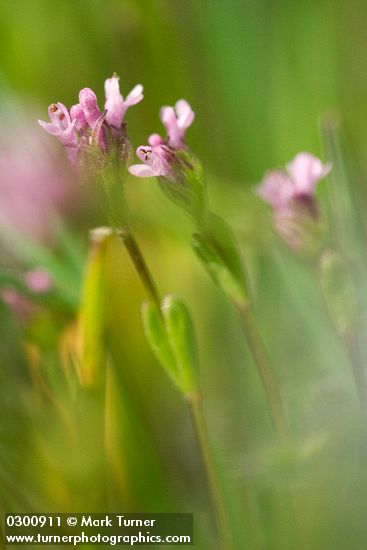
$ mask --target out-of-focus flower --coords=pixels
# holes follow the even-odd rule
[[[106,95],[105,110],[102,114],[99,108],[96,94],[89,88],[83,88],[79,94],[79,103],[71,107],[70,113],[62,103],[52,104],[49,108],[50,123],[39,121],[40,125],[51,134],[56,136],[59,140],[68,150],[68,155],[73,165],[77,163],[79,154],[89,146],[96,144],[103,152],[108,152],[117,146],[121,149],[121,143],[126,139],[126,130],[123,120],[126,111],[129,107],[138,103],[143,99],[143,89],[142,85],[136,85],[124,101],[119,88],[119,78],[115,75],[105,81],[105,89]]]
[[[4,303],[7,304],[20,320],[28,320],[37,310],[37,305],[32,301],[31,297],[26,295],[16,288],[6,287],[0,290],[0,295]],[[26,289],[29,290],[30,294],[44,294],[53,289],[53,282],[48,272],[41,268],[38,268],[33,270],[26,272],[21,279],[24,284]]]
[[[256,189],[257,194],[272,207],[274,227],[289,247],[297,252],[306,249],[313,249],[321,228],[317,203],[315,197],[315,190],[317,183],[331,171],[331,164],[324,164],[317,158],[309,153],[301,152],[287,165],[286,170],[277,170],[267,173],[262,182]]]
[[[331,164],[324,164],[317,158],[309,153],[304,152],[298,154],[287,166],[287,170],[276,170],[266,174],[262,183],[257,189],[257,194],[272,206],[273,211],[277,213],[286,211],[293,208],[295,202],[307,202],[312,200],[314,196],[316,184],[330,172],[331,168]]]
[[[184,138],[187,128],[191,125],[194,119],[195,115],[187,101],[181,98],[174,107],[165,106],[161,108],[160,117],[166,129],[167,133],[166,139],[162,138],[159,134],[155,133],[150,135],[148,139],[149,146],[139,146],[136,152],[138,158],[147,166],[141,165],[133,165],[129,167],[130,174],[140,177],[165,176],[170,172],[170,165],[176,164],[176,170],[179,166],[178,157],[174,152],[186,149]]]
[[[24,276],[24,280],[27,286],[32,292],[37,293],[44,293],[50,291],[53,285],[53,282],[51,277],[48,272],[41,268],[37,268],[28,272]]]
[[[70,207],[76,192],[69,182],[70,174],[66,177],[68,167],[55,155],[55,151],[43,138],[34,126],[33,120],[28,122],[25,114],[18,120],[8,112],[10,119],[3,122],[3,130],[0,134],[0,237],[5,239],[14,231],[21,233],[34,240],[51,240],[55,234],[55,221],[57,217]],[[64,140],[70,139],[68,125],[64,118],[58,127],[56,123],[51,123],[52,131],[59,132]]]

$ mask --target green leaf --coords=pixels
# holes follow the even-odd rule
[[[194,329],[189,313],[184,303],[178,298],[174,296],[167,296],[164,300],[161,307],[168,339],[174,356],[178,373],[180,387],[183,394],[187,395],[195,391],[197,384],[196,380],[199,362],[197,346]]]
[[[142,307],[142,317],[144,332],[148,342],[154,354],[158,361],[166,371],[169,376],[178,387],[179,385],[178,374],[174,356],[169,343],[166,330],[161,313],[153,302],[145,302]]]
[[[159,312],[155,304],[149,302],[143,303],[142,315],[144,330],[147,340],[155,356],[181,393],[186,396],[194,392],[197,384],[198,358],[194,329],[187,309],[181,300],[176,297],[169,296],[164,299]]]
[[[202,234],[194,234],[192,237],[192,247],[213,280],[232,300],[238,303],[248,303],[247,282],[238,251],[233,239],[224,222],[218,218],[220,221],[220,226],[216,228],[214,236],[209,236]]]
[[[104,308],[105,286],[105,278],[106,262],[110,245],[114,235],[112,230],[108,228],[100,228],[91,232],[91,245],[85,273],[83,289],[83,295],[80,316],[81,350],[81,376],[84,383],[90,387],[98,385],[101,377],[103,367],[105,363],[105,349],[104,326],[105,312]]]

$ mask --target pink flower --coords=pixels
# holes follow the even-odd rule
[[[41,294],[47,292],[52,288],[53,284],[52,279],[48,272],[41,268],[37,268],[28,272],[24,275],[24,279],[26,284],[29,289],[35,293],[39,293]]]
[[[166,106],[161,108],[160,117],[167,131],[167,144],[171,146],[172,148],[177,149],[184,147],[184,139],[187,128],[191,125],[194,119],[195,115],[187,101],[183,99],[176,102],[175,108]]]
[[[68,146],[76,146],[77,137],[75,129],[75,121],[72,121],[69,113],[66,107],[62,103],[58,102],[59,103],[54,103],[49,106],[48,111],[50,121],[49,123],[39,120],[39,124],[50,134],[56,136],[63,145]]]
[[[324,164],[317,158],[309,153],[303,152],[296,155],[296,156],[287,166],[287,170],[294,185],[295,193],[297,195],[304,195],[313,196],[317,182],[323,178],[331,171],[331,163]]]
[[[319,215],[317,204],[315,198],[315,192],[316,184],[329,173],[332,165],[323,163],[311,154],[303,152],[298,154],[287,166],[287,170],[277,170],[266,174],[262,183],[257,189],[257,194],[272,207],[274,228],[289,248],[298,253],[311,257],[316,254],[322,244],[322,233],[323,225]]]
[[[3,131],[0,136],[0,239],[11,242],[10,237],[14,232],[22,234],[29,239],[49,242],[55,238],[56,234],[55,218],[66,214],[75,201],[77,189],[71,183],[71,174],[63,158],[58,158],[50,140],[34,128],[34,121],[27,118],[27,114],[17,105],[20,121],[13,115],[10,123],[7,127],[5,120]],[[68,154],[77,150],[73,147],[67,147]]]
[[[124,101],[123,97],[120,92],[119,83],[119,78],[115,75],[105,81],[105,93],[106,99],[105,103],[106,115],[106,120],[111,127],[120,128],[126,111],[129,107],[140,102],[143,98],[143,86],[139,84],[135,86],[131,92],[127,96]]]
[[[37,311],[37,307],[28,296],[26,296],[16,289],[8,287],[10,288],[3,288],[0,292],[0,296],[6,305],[7,304],[16,315],[20,319],[24,321],[28,319]],[[23,279],[26,286],[29,290],[35,294],[43,294],[51,290],[53,286],[52,280],[49,274],[41,268],[37,268],[24,274]]]
[[[79,94],[79,103],[85,119],[89,126],[93,128],[94,125],[102,114],[98,106],[96,94],[89,88],[83,88]]]
[[[285,212],[292,209],[295,201],[303,202],[312,201],[315,192],[316,184],[330,172],[331,168],[331,164],[324,164],[317,158],[309,153],[304,152],[298,154],[287,166],[287,171],[283,170],[277,170],[266,174],[262,183],[257,189],[257,194],[265,201],[271,205],[274,212],[277,213]]]
[[[175,159],[175,150],[179,150],[185,148],[185,144],[184,140],[186,129],[192,124],[195,115],[190,106],[185,100],[182,99],[176,102],[175,108],[171,107],[162,107],[160,113],[161,119],[167,130],[167,137],[165,140],[157,133],[151,134],[148,139],[149,146],[139,146],[136,152],[139,159],[143,161],[144,165],[138,164],[129,167],[130,174],[140,177],[165,176],[170,172],[172,163]]]
[[[105,152],[114,143],[121,146],[121,142],[125,135],[125,130],[122,126],[123,117],[128,107],[136,104],[143,99],[143,87],[139,85],[135,86],[124,101],[119,89],[119,79],[116,75],[105,81],[105,90],[106,94],[105,113],[100,112],[96,94],[89,88],[83,88],[79,94],[79,103],[71,107],[70,113],[62,103],[52,104],[49,108],[50,123],[39,121],[40,125],[50,133],[56,136],[62,144],[68,148],[68,157],[75,166],[80,151],[87,146],[97,143],[101,150]],[[112,140],[107,140],[107,136],[112,135]],[[112,133],[108,132],[108,128],[114,129]]]
[[[86,128],[88,124],[87,122],[81,105],[80,106],[80,103],[73,105],[70,109],[70,115],[72,120],[75,121],[75,129],[79,132],[81,132],[86,129]]]
[[[138,177],[166,176],[170,171],[170,158],[172,154],[166,146],[162,145],[157,145],[152,147],[148,146],[139,146],[136,152],[138,158],[144,163],[130,166],[129,169],[130,173]]]

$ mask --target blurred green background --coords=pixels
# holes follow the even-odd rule
[[[89,85],[103,101],[103,81],[117,71],[124,94],[138,82],[144,85],[145,100],[128,112],[129,135],[135,146],[145,143],[149,133],[162,131],[158,115],[160,106],[174,104],[181,96],[189,101],[197,115],[187,140],[207,169],[212,206],[233,225],[248,267],[251,285],[256,299],[256,313],[281,386],[288,417],[298,445],[294,456],[285,455],[274,443],[259,381],[235,314],[195,260],[189,246],[191,223],[163,197],[152,180],[127,182],[132,221],[162,293],[180,293],[188,302],[197,329],[201,359],[201,377],[208,423],[236,534],[236,549],[258,548],[282,550],[297,547],[284,535],[285,511],[277,505],[279,496],[291,479],[300,495],[304,549],[364,550],[367,545],[365,518],[367,472],[360,419],[355,402],[353,384],[343,350],[333,332],[310,271],[272,238],[268,214],[251,190],[267,169],[287,163],[299,150],[325,156],[319,129],[320,116],[331,111],[341,114],[353,169],[348,191],[360,206],[362,227],[367,196],[363,180],[367,167],[367,134],[364,114],[367,110],[367,3],[362,1],[308,0],[2,0],[0,4],[0,90],[3,114],[11,103],[10,114],[3,115],[2,142],[25,112],[38,133],[37,118],[46,119],[47,106],[55,100],[74,105],[79,89]],[[204,478],[187,412],[180,398],[150,353],[142,334],[139,310],[145,295],[120,244],[114,243],[109,264],[106,302],[112,383],[108,395],[111,443],[98,439],[103,397],[80,394],[76,380],[61,369],[60,354],[75,321],[79,291],[87,252],[87,231],[106,222],[84,192],[63,220],[63,236],[45,247],[52,259],[28,248],[28,239],[16,247],[16,263],[25,269],[44,263],[55,268],[54,260],[67,267],[59,272],[68,307],[49,307],[31,327],[19,327],[3,305],[0,322],[4,330],[2,349],[2,410],[0,463],[3,509],[7,511],[194,511],[198,523],[195,548],[216,548]],[[246,522],[245,491],[254,499],[254,535]],[[364,261],[364,244],[357,241],[353,254]],[[321,201],[329,205],[328,183],[322,184]],[[3,267],[9,264],[9,243],[2,252]],[[367,296],[365,278],[358,289],[361,296]],[[107,468],[102,447],[109,448]],[[347,244],[355,237],[348,232]]]

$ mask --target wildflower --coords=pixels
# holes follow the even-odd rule
[[[112,127],[120,129],[126,110],[130,107],[140,102],[143,98],[143,86],[139,84],[135,86],[131,92],[127,96],[125,100],[123,98],[120,92],[119,85],[119,78],[115,75],[105,81],[105,89],[106,103],[105,101],[106,119],[107,123]]]
[[[26,285],[33,293],[40,294],[47,292],[52,288],[53,282],[51,277],[48,272],[41,268],[37,268],[27,272],[24,276],[24,280]]]
[[[148,139],[148,146],[139,146],[136,152],[138,158],[147,166],[141,165],[132,165],[129,169],[130,173],[139,177],[166,176],[170,171],[170,165],[178,161],[180,157],[174,153],[186,149],[184,138],[187,129],[193,122],[195,115],[187,101],[182,99],[176,102],[175,108],[166,106],[162,107],[160,111],[160,118],[166,129],[167,135],[166,140],[156,133],[152,134]]]
[[[144,163],[131,166],[129,169],[130,173],[138,177],[165,176],[169,173],[171,169],[169,160],[172,156],[172,152],[168,147],[163,144],[159,144],[154,146],[139,146],[136,152],[138,158]]]
[[[177,149],[183,148],[185,144],[184,139],[187,128],[191,125],[194,119],[195,115],[190,106],[185,100],[182,99],[176,102],[175,108],[166,106],[161,108],[160,116],[167,132],[167,142],[172,148]]]
[[[31,295],[43,295],[53,289],[53,281],[49,274],[42,268],[37,268],[27,272],[21,278],[20,283],[24,288],[24,292],[18,289],[11,287],[6,287],[0,290],[0,296],[3,301],[16,315],[19,319],[24,321],[29,319],[34,314],[37,312],[37,305],[31,301]]]
[[[309,153],[304,152],[297,155],[287,166],[287,170],[278,170],[268,173],[257,190],[257,194],[272,206],[273,212],[278,213],[292,210],[295,202],[311,203],[314,198],[316,184],[328,174],[331,168],[331,164],[323,164],[320,160]]]
[[[290,248],[296,251],[315,250],[322,226],[315,197],[316,184],[331,171],[331,164],[324,164],[317,158],[309,153],[301,152],[287,165],[286,170],[276,170],[266,174],[263,181],[256,191],[259,196],[272,207],[274,228]]]
[[[105,89],[106,95],[105,110],[103,114],[99,108],[96,94],[89,88],[83,88],[79,94],[79,103],[71,107],[70,111],[61,103],[52,104],[49,108],[50,123],[39,121],[40,125],[48,132],[57,137],[62,144],[68,148],[68,155],[71,161],[75,166],[80,152],[88,150],[88,146],[96,146],[102,152],[108,152],[115,147],[119,147],[121,154],[125,149],[126,130],[123,120],[126,111],[129,107],[138,103],[143,99],[143,89],[142,85],[137,85],[124,100],[119,90],[119,78],[115,75],[105,81]]]
[[[74,204],[78,191],[72,184],[71,174],[63,158],[59,158],[49,140],[34,128],[34,121],[29,120],[26,112],[23,112],[20,106],[16,105],[20,115],[18,119],[16,114],[10,110],[11,124],[4,124],[4,131],[0,136],[0,240],[10,244],[15,232],[35,241],[50,242],[56,237],[55,217],[66,215]],[[66,139],[66,132],[60,128],[60,133],[65,132],[62,139]],[[72,150],[67,146],[68,151]]]

